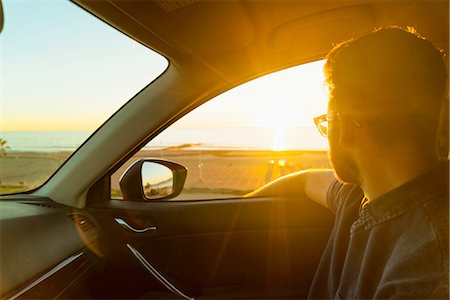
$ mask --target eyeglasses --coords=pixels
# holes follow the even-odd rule
[[[327,137],[328,135],[328,122],[331,121],[335,120],[338,116],[338,113],[327,113],[329,114],[324,114],[314,118],[314,122],[319,132],[323,137]]]
[[[336,112],[334,113],[330,113],[324,114],[314,118],[314,122],[320,134],[324,137],[328,137],[328,131],[329,121],[332,121],[342,116],[342,113]],[[353,119],[351,119],[352,121],[358,128],[361,127],[360,123]]]

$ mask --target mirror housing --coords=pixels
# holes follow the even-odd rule
[[[138,201],[145,202],[155,200],[166,200],[174,198],[180,194],[184,185],[187,173],[187,169],[180,165],[170,161],[159,159],[150,159],[146,158],[137,161],[128,168],[120,179],[120,187],[122,192],[123,200],[130,201]]]

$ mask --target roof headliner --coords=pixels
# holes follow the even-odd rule
[[[215,81],[230,83],[240,81],[286,67],[316,60],[323,57],[335,44],[385,26],[414,26],[420,33],[433,41],[440,48],[448,54],[448,1],[379,1],[375,0],[359,1],[340,0],[336,1],[242,1],[238,0],[214,1],[185,0],[127,1],[110,0],[104,1],[75,0],[79,5],[131,37],[165,56],[199,88],[206,86]]]

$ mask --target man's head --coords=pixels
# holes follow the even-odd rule
[[[330,92],[329,113],[339,113],[337,119],[330,122],[330,157],[337,174],[343,181],[358,182],[361,171],[358,167],[357,157],[342,144],[343,127],[350,128],[358,124],[371,147],[399,149],[404,149],[409,147],[420,148],[425,151],[436,151],[437,131],[442,104],[446,96],[447,73],[441,53],[430,42],[419,36],[412,30],[405,30],[398,28],[384,28],[362,37],[339,45],[332,50],[328,56],[325,68],[326,81]]]

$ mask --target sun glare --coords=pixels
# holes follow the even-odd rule
[[[272,150],[277,151],[285,150],[289,148],[288,131],[301,127],[314,127],[312,121],[313,117],[326,111],[327,95],[324,89],[324,79],[322,70],[323,66],[323,61],[313,63],[293,68],[269,75],[253,82],[251,88],[260,92],[252,94],[258,96],[253,111],[251,118],[251,122],[254,126],[266,128],[270,130],[272,135]]]
[[[266,127],[274,129],[291,127],[298,126],[302,120],[300,118],[302,113],[298,104],[298,100],[292,100],[284,98],[281,98],[276,101],[269,101],[260,103],[259,106],[256,106],[253,122],[253,124],[259,127]]]
[[[222,133],[219,143],[234,147],[233,142],[239,135],[242,139],[241,147],[256,147],[275,150],[300,149],[321,149],[328,147],[315,128],[313,118],[327,111],[327,94],[324,87],[323,60],[290,68],[261,77],[236,87],[220,95],[197,108],[177,122],[174,127],[195,129],[201,132],[211,129],[230,129],[230,135],[234,140],[228,139]],[[196,139],[202,143],[211,144],[217,143],[217,140],[208,140],[208,134],[203,134],[201,138]],[[253,129],[253,134],[246,134]],[[243,129],[240,133],[235,129]]]
[[[271,131],[272,135],[272,150],[279,151],[286,150],[287,146],[287,137],[286,133],[288,129],[296,126],[298,115],[295,115],[296,109],[292,102],[284,101],[280,101],[277,105],[273,107],[267,106],[256,116],[260,119],[256,121],[260,127],[267,127]]]
[[[277,128],[273,128],[272,131],[272,150],[275,151],[279,151],[286,150],[287,147],[286,142],[286,128],[284,127],[279,127]]]

